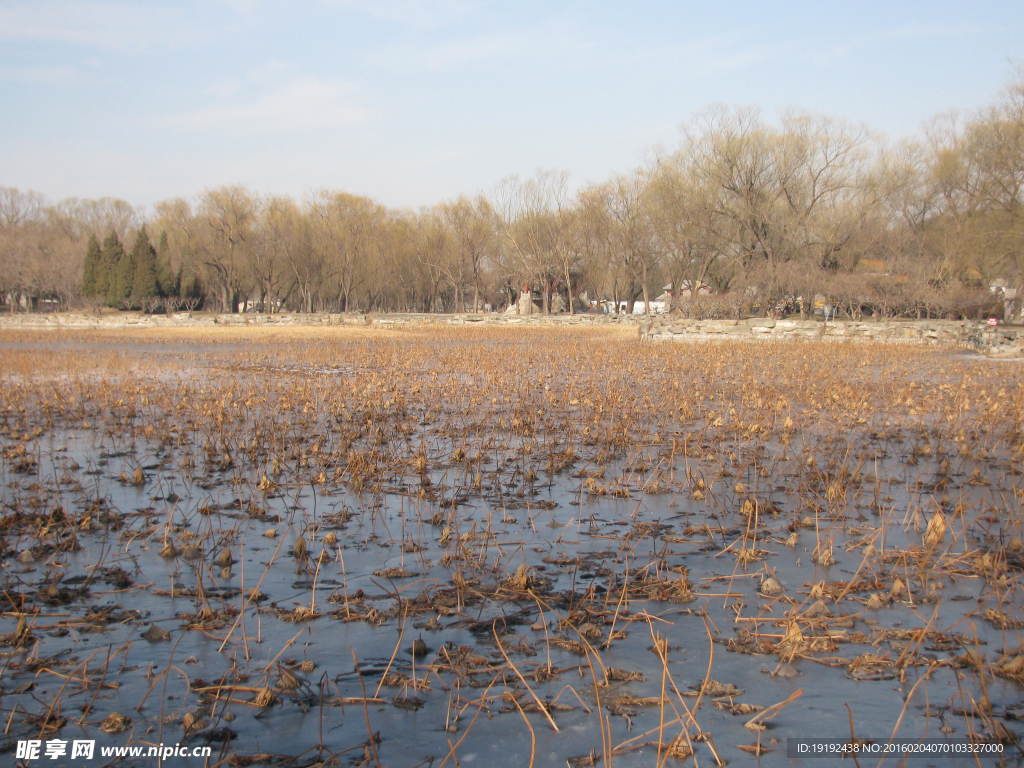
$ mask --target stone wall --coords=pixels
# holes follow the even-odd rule
[[[826,323],[814,320],[777,320],[757,318],[736,321],[718,320],[688,320],[666,315],[643,320],[642,335],[646,339],[683,341],[700,340],[819,340],[868,342],[892,344],[919,344],[977,350],[991,354],[1010,355],[1024,354],[1024,328],[999,326],[994,328],[975,321],[928,320],[924,321],[902,320],[836,321]]]

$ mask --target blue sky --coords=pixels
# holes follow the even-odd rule
[[[678,145],[681,125],[711,103],[760,106],[768,119],[791,107],[854,121],[891,138],[919,134],[926,118],[951,108],[968,112],[995,101],[1021,61],[1024,2],[868,2],[555,2],[467,0],[209,0],[171,3],[152,0],[0,0],[0,185],[37,189],[49,198],[116,196],[144,206],[172,196],[193,197],[207,187],[240,182],[259,192],[303,196],[324,186],[371,196],[388,205],[414,207],[490,189],[504,176],[547,168],[567,169],[577,185],[643,164],[656,150]]]

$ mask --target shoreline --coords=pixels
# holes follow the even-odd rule
[[[119,330],[155,328],[226,327],[240,328],[323,327],[349,326],[370,329],[439,325],[500,327],[509,326],[637,328],[637,337],[643,340],[680,342],[746,340],[795,341],[830,341],[935,346],[977,351],[993,357],[1024,356],[1024,327],[988,326],[977,321],[943,320],[841,320],[825,322],[817,320],[750,318],[741,320],[695,320],[672,315],[539,314],[521,315],[499,313],[479,314],[375,313],[325,313],[225,314],[198,312],[182,312],[169,315],[148,315],[137,312],[113,313],[35,313],[0,315],[0,330]]]

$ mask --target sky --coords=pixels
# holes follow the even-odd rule
[[[680,146],[683,126],[711,104],[759,107],[769,121],[791,107],[860,124],[890,139],[919,135],[929,117],[954,109],[969,113],[997,100],[1024,57],[1024,2],[760,2],[456,0],[0,0],[0,185],[37,190],[53,202],[68,197],[120,197],[140,207],[225,184],[242,184],[261,194],[285,194],[300,200],[323,187],[365,195],[390,206],[414,208],[491,189],[508,175],[530,176],[539,169],[566,169],[575,185],[601,181]]]

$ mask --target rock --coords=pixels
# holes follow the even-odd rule
[[[426,643],[422,638],[416,638],[411,645],[410,649],[411,653],[414,658],[424,658],[430,651],[430,649]]]
[[[782,664],[772,673],[774,677],[788,678],[793,678],[799,676],[800,674],[799,670],[790,664]]]
[[[767,596],[776,596],[783,593],[784,589],[780,582],[775,577],[767,577],[762,579],[759,588],[760,593]]]
[[[155,625],[151,624],[147,630],[140,635],[149,642],[162,642],[170,640],[171,634],[169,631]]]
[[[100,729],[106,733],[111,734],[121,733],[129,728],[131,724],[131,719],[124,715],[119,713],[111,713],[100,723]]]

